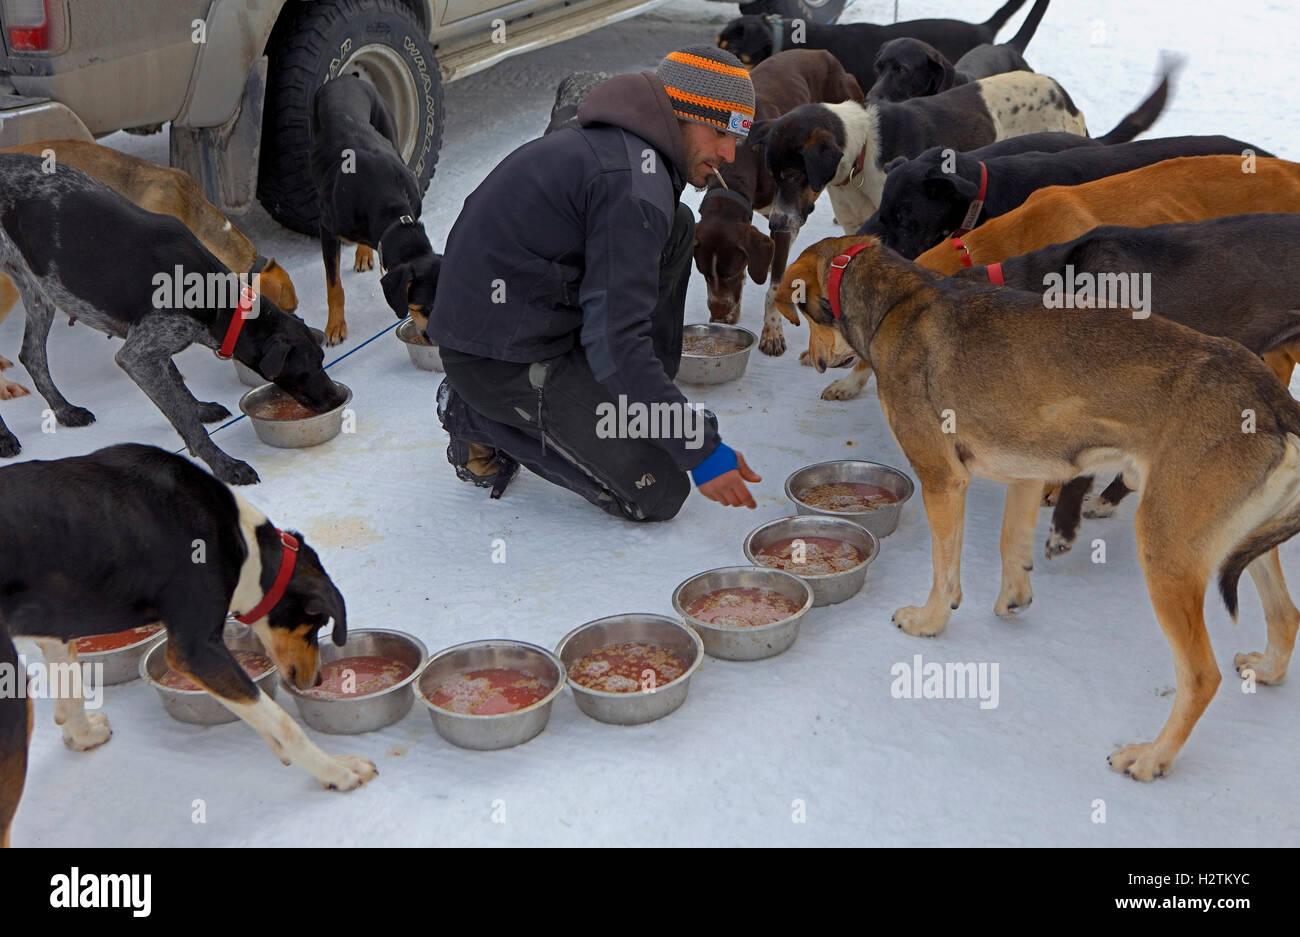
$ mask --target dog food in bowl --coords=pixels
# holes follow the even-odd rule
[[[771,624],[786,619],[800,610],[800,606],[785,596],[771,589],[737,588],[720,589],[703,595],[689,606],[686,611],[692,618],[704,623],[722,627],[751,627]]]
[[[428,697],[431,704],[449,712],[471,715],[495,715],[519,711],[540,702],[551,692],[554,686],[524,671],[507,668],[491,668],[456,674],[439,684]]]
[[[687,355],[715,357],[744,351],[747,346],[717,335],[687,335],[683,340],[683,353]]]
[[[855,546],[845,541],[822,537],[806,537],[780,540],[759,549],[755,554],[755,559],[762,565],[804,575],[823,575],[848,571],[864,562],[866,556]]]
[[[75,639],[75,649],[80,654],[101,653],[120,649],[141,641],[162,631],[164,625],[153,623],[109,634],[88,636]]]
[[[859,513],[898,503],[899,498],[886,488],[873,484],[849,482],[841,482],[816,485],[803,491],[797,497],[806,504],[820,510],[847,513]]]
[[[260,418],[279,421],[290,420],[303,420],[319,415],[291,397],[282,396],[262,404],[254,415]]]
[[[251,679],[255,680],[267,673],[274,665],[270,658],[265,655],[250,650],[234,650],[233,653],[237,661]],[[184,675],[169,668],[157,682],[170,689],[184,691],[199,691],[204,689]]]
[[[681,676],[688,669],[688,663],[676,654],[655,645],[635,643],[626,643],[598,648],[579,659],[569,671],[569,678],[585,688],[612,693],[627,693],[641,690],[643,679],[649,687],[659,687],[669,683]]]
[[[315,687],[298,691],[301,695],[315,699],[345,699],[364,696],[383,691],[397,685],[411,675],[412,669],[401,662],[377,656],[353,656],[325,662],[320,667],[321,683]]]

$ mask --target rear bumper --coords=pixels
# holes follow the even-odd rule
[[[44,140],[73,139],[93,141],[93,137],[79,117],[65,105],[46,99],[12,94],[0,81],[0,148]]]

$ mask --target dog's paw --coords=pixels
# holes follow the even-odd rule
[[[227,457],[227,461],[210,461],[209,465],[214,476],[225,483],[233,485],[249,485],[259,483],[260,479],[258,473],[247,463]]]
[[[1082,516],[1089,519],[1103,519],[1112,517],[1116,513],[1117,505],[1090,495],[1084,498],[1082,505]]]
[[[770,329],[766,327],[762,330],[759,345],[760,352],[769,356],[780,356],[784,354],[787,346],[783,333],[778,329]]]
[[[377,769],[372,762],[359,756],[345,755],[332,758],[333,766],[338,769],[337,776],[322,782],[326,789],[348,791],[358,788],[377,775]],[[331,776],[336,773],[331,771]]]
[[[342,321],[336,323],[327,323],[325,330],[327,346],[335,346],[346,340],[348,332],[346,322]]]
[[[804,366],[811,367],[813,366],[813,361],[809,352],[806,350],[800,353],[799,360],[800,364]]]
[[[93,413],[84,407],[70,406],[57,410],[55,415],[58,423],[66,427],[81,427],[89,425],[95,422],[95,417]]]
[[[942,632],[946,626],[948,615],[933,614],[923,607],[910,606],[897,609],[890,620],[898,627],[910,635],[930,637]]]
[[[1058,501],[1062,485],[1057,484],[1055,485],[1045,485],[1043,495],[1042,505],[1048,507],[1053,507]]]
[[[1074,537],[1068,537],[1052,527],[1045,547],[1045,555],[1048,560],[1063,555],[1071,550],[1074,542]]]
[[[206,402],[198,404],[198,412],[201,422],[206,424],[220,421],[228,418],[232,415],[229,410],[221,404],[214,402]]]
[[[1003,585],[995,604],[994,612],[1000,617],[1007,618],[1014,617],[1032,604],[1033,596],[1027,575],[1022,582],[1008,583]]]
[[[863,388],[861,383],[854,375],[836,380],[826,387],[820,397],[825,400],[847,400],[854,399],[859,396]]]
[[[1122,747],[1111,754],[1108,758],[1108,762],[1115,771],[1128,775],[1138,781],[1148,782],[1167,773],[1172,764],[1172,758],[1166,758],[1157,752],[1154,743],[1142,743]]]
[[[21,451],[21,446],[17,438],[8,432],[0,431],[0,458],[11,458],[18,455]]]
[[[86,725],[80,733],[75,731],[66,723],[62,728],[62,735],[65,746],[74,751],[86,751],[99,746],[108,741],[112,734],[107,718],[104,714],[91,712],[85,713]]]
[[[3,380],[0,380],[0,400],[4,400],[15,399],[20,397],[29,396],[29,391],[23,385]]]
[[[374,254],[371,248],[358,244],[356,247],[354,257],[354,271],[359,272],[365,272],[374,269]]]
[[[7,359],[0,355],[0,371],[9,369],[13,367],[13,363]]]
[[[1244,676],[1244,671],[1249,670],[1253,672],[1255,682],[1270,685],[1280,684],[1284,679],[1286,674],[1286,665],[1269,660],[1266,654],[1252,652],[1237,654],[1234,659],[1234,666],[1239,674]]]

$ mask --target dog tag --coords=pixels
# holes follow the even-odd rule
[[[972,201],[960,226],[963,231],[967,231],[972,230],[975,226],[982,209],[984,203],[982,199],[977,199]]]

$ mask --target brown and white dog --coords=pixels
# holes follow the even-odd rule
[[[700,219],[695,228],[694,257],[697,268],[706,279],[710,320],[734,324],[738,321],[746,272],[756,285],[764,282],[772,269],[759,350],[777,356],[786,350],[779,317],[771,297],[787,262],[790,239],[789,231],[774,232],[771,239],[751,224],[754,210],[766,216],[770,210],[776,185],[765,163],[762,145],[737,145],[735,160],[720,169],[722,182],[712,181],[699,209]],[[824,50],[788,50],[763,61],[750,72],[756,98],[755,115],[758,120],[771,120],[801,105],[816,102],[864,101],[862,90],[831,53]]]
[[[1138,550],[1157,619],[1173,651],[1178,686],[1172,713],[1155,741],[1121,747],[1108,759],[1113,768],[1145,782],[1166,773],[1221,682],[1202,615],[1207,583],[1217,572],[1223,600],[1235,618],[1239,575],[1249,570],[1262,599],[1269,637],[1265,652],[1236,655],[1235,667],[1267,685],[1285,677],[1300,617],[1287,591],[1275,548],[1300,531],[1300,408],[1261,360],[1233,341],[1210,337],[1158,317],[1141,320],[1122,310],[1097,310],[1064,317],[1043,307],[1042,295],[940,277],[865,238],[829,238],[806,250],[786,271],[776,299],[785,309],[802,311],[814,333],[812,354],[830,355],[838,334],[876,370],[882,411],[919,480],[931,531],[934,579],[925,604],[898,608],[892,621],[910,635],[940,634],[961,600],[960,563],[966,491],[973,475],[1009,486],[1001,536],[1002,580],[994,611],[1005,617],[1029,606],[1034,530],[1043,484],[1117,467],[1142,497],[1136,516]],[[1254,432],[1243,432],[1242,410],[1255,412]]]
[[[250,625],[285,680],[302,690],[319,684],[318,630],[332,620],[335,644],[346,641],[346,612],[343,597],[301,536],[280,531],[257,509],[193,463],[154,447],[130,444],[110,447],[83,457],[21,463],[0,472],[0,665],[18,665],[12,637],[35,639],[48,662],[75,666],[77,637],[118,632],[160,621],[167,630],[167,665],[198,684],[256,730],[285,765],[296,763],[329,789],[353,790],[377,774],[373,763],[356,756],[329,756],[315,745],[287,713],[251,681],[222,641],[228,613]],[[31,699],[7,693],[0,700],[0,844],[8,845],[11,821],[24,785],[31,720]],[[69,748],[82,752],[108,742],[112,732],[103,714],[86,712],[79,682],[71,681],[74,695],[54,700],[54,717]],[[204,562],[193,561],[198,543],[204,546]]]

